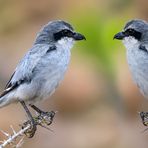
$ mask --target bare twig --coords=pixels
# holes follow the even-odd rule
[[[2,144],[1,143],[0,148],[4,148],[6,145],[11,144],[14,146],[15,145],[15,147],[20,147],[22,145],[24,137],[26,136],[29,137],[30,132],[32,128],[32,125],[30,121],[29,120],[22,124],[21,126],[21,130],[17,132],[16,132],[12,126],[11,124],[10,128],[11,128],[13,133],[12,135],[8,133],[3,131],[4,130],[0,130],[7,138],[6,140],[2,141],[0,141]],[[34,118],[36,125],[40,125],[40,126],[45,128],[51,131],[47,126],[51,125],[52,122],[56,112],[52,111],[50,112],[45,112],[35,117]],[[15,144],[17,139],[19,137],[21,137],[24,136],[17,144]]]

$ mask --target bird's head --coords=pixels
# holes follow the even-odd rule
[[[124,31],[118,32],[120,33],[115,34],[114,39],[123,40],[124,45],[128,48],[128,47],[132,47],[136,45],[138,45],[145,42],[148,42],[148,23],[146,21],[140,20],[136,19],[138,20],[132,20],[127,23],[126,24],[123,30]]]
[[[76,41],[83,40],[85,39],[84,35],[81,34],[74,31],[73,27],[68,23],[64,21],[58,20],[56,21],[52,21],[45,25],[38,34],[35,44],[48,44],[52,43],[67,44],[73,44],[75,40]]]

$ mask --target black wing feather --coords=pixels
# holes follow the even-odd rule
[[[148,53],[148,51],[146,47],[146,46],[141,44],[139,47],[139,49],[147,53]]]
[[[23,77],[17,81],[16,82],[12,82],[12,79],[15,74],[15,72],[14,72],[11,77],[9,81],[7,83],[5,87],[5,89],[1,95],[0,96],[1,97],[2,97],[7,94],[11,91],[15,89],[21,85],[21,84],[26,83],[30,83],[31,81],[32,80],[28,77]],[[54,46],[49,46],[49,49],[46,51],[47,52],[43,54],[43,55],[48,53],[54,50],[56,50],[56,46],[52,45]],[[33,68],[31,73],[33,74],[34,68],[36,67]]]
[[[14,83],[16,84],[9,86],[11,87],[6,88],[0,96],[1,97],[2,97],[14,89],[18,87],[18,83]]]
[[[14,76],[15,72],[14,72],[7,83],[5,87],[6,90],[7,88],[11,87],[12,84],[11,83],[12,77]]]
[[[11,83],[11,81],[15,73],[16,72],[14,72],[11,77],[7,84],[6,85],[5,89],[1,95],[0,96],[1,97],[2,97],[11,91],[17,88],[19,85],[27,82],[27,83],[31,81],[30,80],[26,78],[20,80],[14,83]]]

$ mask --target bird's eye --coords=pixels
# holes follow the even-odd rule
[[[135,30],[130,28],[131,29],[128,29],[124,32],[129,35],[133,35],[135,31]]]
[[[142,33],[134,29],[130,28],[128,29],[123,32],[126,37],[132,36],[133,37],[137,39],[138,40],[140,40],[142,36]]]
[[[135,31],[132,29],[130,29],[128,30],[129,34],[133,34]]]
[[[66,34],[70,31],[67,30],[63,30],[63,33]]]
[[[69,37],[71,37],[72,36],[72,32],[69,30],[65,29],[64,31],[63,29],[63,35]]]
[[[73,37],[73,33],[74,34],[71,30],[65,29],[63,30],[62,30],[54,34],[54,37],[56,41],[59,40],[64,37]]]

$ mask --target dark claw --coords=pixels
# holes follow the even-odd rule
[[[34,136],[37,129],[37,126],[35,122],[30,123],[32,124],[30,131],[29,139],[30,138],[32,138]]]
[[[34,105],[30,104],[30,108],[31,106],[35,111],[39,113],[39,114],[38,118],[42,119],[40,118],[44,119],[42,118],[47,119],[45,120],[49,122],[45,124],[50,125],[53,121],[54,115],[55,117],[56,112],[52,111],[48,112],[45,112],[40,109]]]
[[[35,121],[30,121],[30,120],[26,122],[25,122],[22,127],[22,129],[26,127],[28,124],[32,126],[26,131],[25,132],[24,134],[29,138],[32,138],[34,136],[37,129],[37,123],[36,125]]]
[[[142,120],[142,122],[144,126],[148,126],[148,112],[140,112],[140,116]]]
[[[52,124],[54,116],[55,116],[56,112],[52,111],[48,112],[42,112],[38,117],[38,119],[40,119],[40,121],[44,121],[43,120],[47,123],[45,124],[48,125]],[[39,120],[38,120],[38,121],[39,121]]]
[[[46,125],[48,125],[52,124],[54,116],[55,116],[56,112],[52,111],[50,112],[46,112],[47,116],[50,117],[50,122]]]

